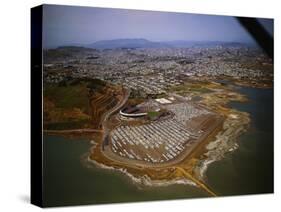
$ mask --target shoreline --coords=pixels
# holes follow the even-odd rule
[[[194,186],[200,189],[200,187],[192,178],[193,177],[204,183],[206,182],[206,172],[212,163],[222,160],[228,152],[232,152],[239,148],[238,143],[238,139],[241,134],[248,130],[248,128],[250,121],[249,113],[239,111],[233,108],[229,108],[228,103],[233,101],[244,102],[248,99],[243,95],[236,91],[225,89],[222,86],[221,90],[214,90],[213,94],[203,95],[205,94],[200,95],[202,98],[201,103],[208,108],[225,117],[222,128],[211,137],[208,142],[203,141],[205,144],[194,152],[197,153],[187,158],[187,160],[175,165],[161,168],[144,170],[139,167],[130,167],[110,161],[104,157],[100,151],[101,145],[99,141],[95,142],[91,142],[92,145],[90,149],[91,153],[87,157],[86,162],[93,164],[98,168],[116,171],[123,174],[125,176],[130,178],[131,182],[138,187],[143,186],[155,187],[162,186],[168,186],[177,184]],[[177,172],[177,167],[184,169],[192,176],[190,179],[179,172]],[[96,136],[102,136],[100,132]],[[101,139],[92,138],[95,140],[99,140]],[[170,174],[166,174],[167,170]],[[67,135],[67,133],[61,135]]]
[[[232,90],[224,89],[220,84],[220,89],[206,96],[205,94],[199,95],[203,98],[200,102],[206,107],[211,109],[220,115],[222,115],[225,119],[220,130],[216,132],[207,140],[204,140],[200,148],[195,149],[194,153],[188,156],[181,162],[172,166],[163,167],[157,170],[154,170],[152,174],[150,170],[143,170],[133,171],[134,167],[128,167],[125,165],[108,162],[98,156],[87,159],[95,163],[100,167],[114,169],[112,170],[117,170],[131,178],[135,185],[136,184],[146,186],[162,186],[176,184],[186,184],[193,185],[200,188],[200,184],[206,182],[206,172],[211,164],[216,161],[222,160],[227,152],[231,152],[238,148],[237,140],[240,135],[247,130],[250,122],[249,114],[245,112],[241,112],[227,106],[227,103],[233,101],[246,102],[247,98],[243,95]],[[182,167],[190,176],[190,178],[176,171],[177,168],[181,169]],[[165,170],[171,173],[171,175],[162,174]],[[97,144],[93,149],[99,148]],[[92,151],[98,153],[96,149]],[[198,182],[192,178],[200,180]],[[136,177],[137,174],[141,177]]]
[[[206,159],[200,160],[198,165],[195,168],[197,175],[200,180],[205,181],[206,179],[206,173],[210,165],[215,162],[222,160],[226,155],[227,153],[231,153],[239,148],[239,137],[249,129],[250,123],[250,118],[248,113],[244,112],[239,112],[237,111],[235,112],[241,116],[239,117],[229,115],[229,117],[225,121],[223,126],[223,130],[218,133],[215,137],[215,139],[207,144],[206,147],[207,152],[205,153]]]
[[[93,164],[95,167],[103,169],[116,171],[123,174],[129,178],[133,184],[137,185],[139,189],[139,185],[153,187],[168,186],[178,184],[194,186],[198,188],[197,184],[192,181],[185,178],[180,179],[166,180],[152,180],[149,176],[145,175],[140,177],[139,178],[128,172],[126,168],[117,168],[100,163],[94,160],[90,159],[89,155],[86,160],[86,162]]]

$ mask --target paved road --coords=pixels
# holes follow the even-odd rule
[[[127,101],[129,96],[130,96],[130,90],[125,90],[125,92],[123,100],[121,101],[115,106],[104,115],[102,122],[103,137],[102,140],[102,147],[103,147],[109,132],[107,126],[106,127],[107,123],[107,122],[109,118],[109,117],[117,111],[121,109]]]
[[[217,196],[210,188],[209,189],[207,185],[193,177],[193,176],[181,167],[174,167],[183,173],[183,175],[184,175],[189,179],[196,183],[197,185],[208,193],[212,196],[216,197]]]

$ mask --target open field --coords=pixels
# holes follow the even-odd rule
[[[173,92],[176,92],[180,94],[183,93],[189,92],[192,93],[196,92],[201,93],[207,93],[212,91],[202,85],[189,83],[185,83],[180,85],[174,86],[171,88],[169,89]]]
[[[57,129],[66,129],[81,128],[85,127],[89,124],[90,120],[90,114],[89,116],[90,109],[88,97],[88,90],[85,84],[80,84],[76,85],[71,85],[61,86],[57,85],[47,86],[44,87],[44,128],[56,130]]]
[[[100,121],[103,114],[117,103],[119,96],[121,92],[120,88],[109,85],[107,85],[96,80],[83,80],[79,81],[75,81],[53,85],[46,85],[44,88],[44,129],[49,130],[64,130],[88,128],[96,129],[100,129]]]

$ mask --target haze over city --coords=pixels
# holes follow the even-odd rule
[[[116,9],[83,7],[62,6],[52,5],[44,5],[44,15],[43,44],[45,48],[52,48],[65,45],[87,45],[101,40],[128,39],[142,38],[152,41],[161,42],[181,40],[190,41],[211,41],[238,42],[252,44],[256,43],[246,31],[237,21],[234,17],[227,16],[202,15],[182,13],[143,11],[137,10]],[[273,28],[273,23],[272,19],[258,19],[270,34],[272,34]]]

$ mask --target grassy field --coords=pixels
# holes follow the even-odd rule
[[[181,93],[185,93],[190,92],[207,93],[212,91],[207,88],[203,86],[205,85],[194,83],[186,83],[188,82],[185,83],[180,85],[174,86],[170,88],[170,91],[175,92],[180,94]]]
[[[75,85],[48,85],[44,87],[44,128],[47,129],[57,130],[64,129],[73,129],[80,128],[89,127],[90,123],[90,107],[88,95],[89,92],[86,83],[80,83]]]
[[[149,119],[153,119],[159,116],[160,114],[160,112],[154,111],[149,111],[147,114],[147,117],[148,115]]]
[[[47,86],[44,90],[44,97],[48,98],[56,103],[56,107],[67,109],[72,108],[79,108],[85,113],[89,112],[89,106],[88,89],[86,84],[84,83],[80,83],[82,84],[72,85],[61,86],[57,85]]]
[[[100,80],[96,79],[87,79],[83,80],[72,80],[58,84],[44,85],[44,129],[53,130],[78,129],[87,128],[99,129],[100,125],[100,122],[103,115],[106,111],[115,106],[118,101],[118,95],[121,95],[121,90]]]

